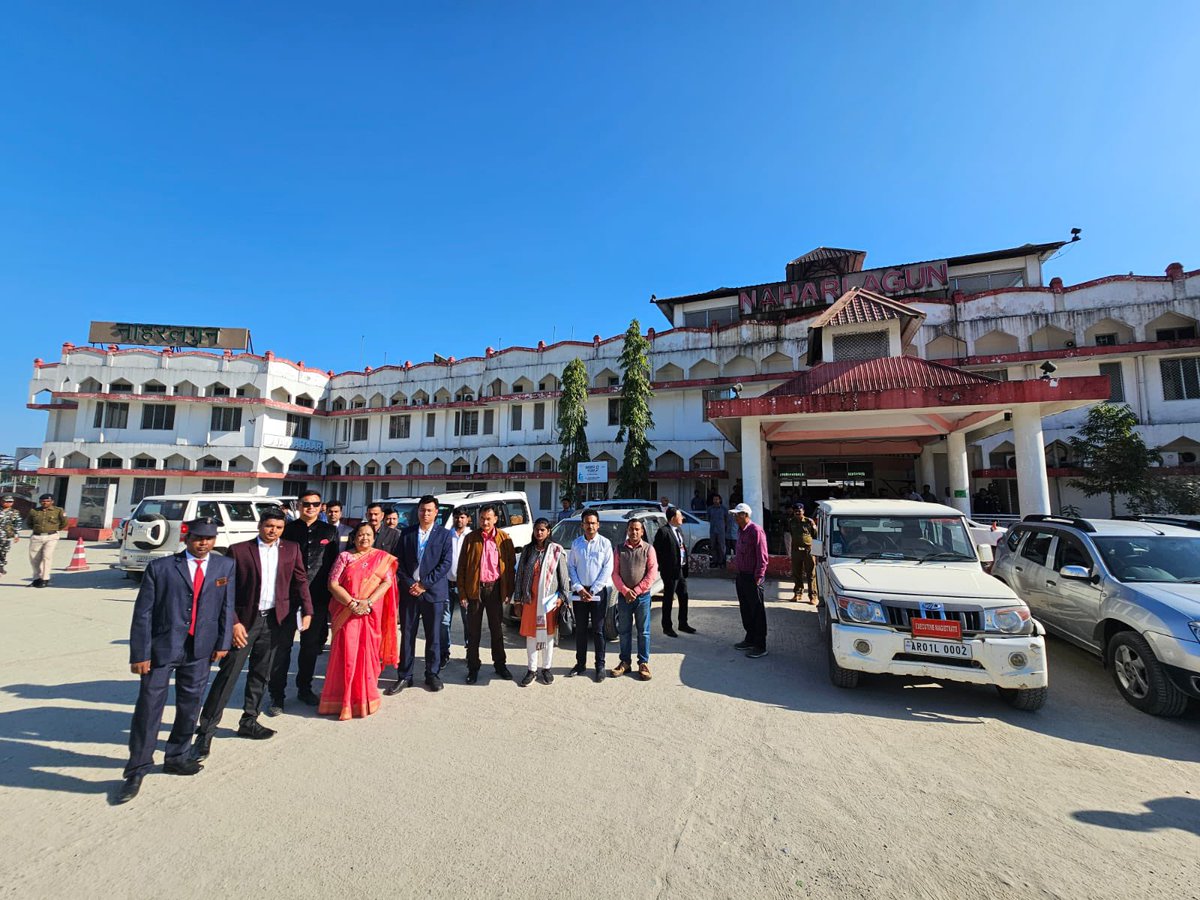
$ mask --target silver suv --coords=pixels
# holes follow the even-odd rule
[[[998,547],[991,573],[1018,593],[1048,630],[1101,656],[1123,698],[1137,709],[1157,716],[1179,716],[1185,711],[1189,697],[1200,698],[1200,533],[1193,522],[1167,517],[1140,517],[1123,520],[1087,520],[1031,514],[1012,528]]]

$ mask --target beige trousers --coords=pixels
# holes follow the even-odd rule
[[[51,576],[53,557],[60,536],[56,533],[49,535],[33,535],[30,539],[30,558],[33,578],[48,581]]]

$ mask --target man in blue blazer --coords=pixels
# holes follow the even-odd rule
[[[425,644],[425,684],[430,691],[443,690],[440,674],[442,657],[441,638],[441,624],[449,597],[449,576],[452,558],[452,543],[449,531],[438,523],[438,500],[427,494],[419,502],[417,509],[418,525],[402,530],[398,548],[399,618],[402,632],[401,649],[397,681],[384,692],[390,696],[412,685],[417,623],[419,618],[423,629]]]
[[[234,620],[235,564],[231,559],[211,553],[217,534],[217,521],[208,517],[186,523],[185,552],[152,561],[146,569],[134,607],[130,636],[130,668],[141,680],[130,732],[130,755],[117,801],[124,804],[137,796],[144,774],[151,768],[172,671],[175,679],[176,715],[166,750],[164,773],[193,776],[203,767],[188,755],[211,663],[225,657],[230,647]]]

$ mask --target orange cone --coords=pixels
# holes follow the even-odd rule
[[[88,571],[89,567],[87,562],[83,539],[79,538],[70,563],[64,571]]]

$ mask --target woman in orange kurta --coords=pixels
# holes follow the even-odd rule
[[[384,666],[398,664],[396,558],[386,551],[373,549],[374,529],[364,522],[349,536],[353,550],[340,553],[330,573],[332,643],[318,710],[320,714],[338,715],[340,720],[371,715],[381,703],[378,681]]]
[[[522,605],[520,633],[527,638],[527,671],[519,685],[527,687],[535,678],[544,685],[553,682],[551,668],[556,630],[557,608],[567,600],[569,592],[569,577],[565,550],[561,545],[550,540],[550,522],[545,518],[538,518],[533,525],[533,540],[522,553],[515,577],[514,602]]]

